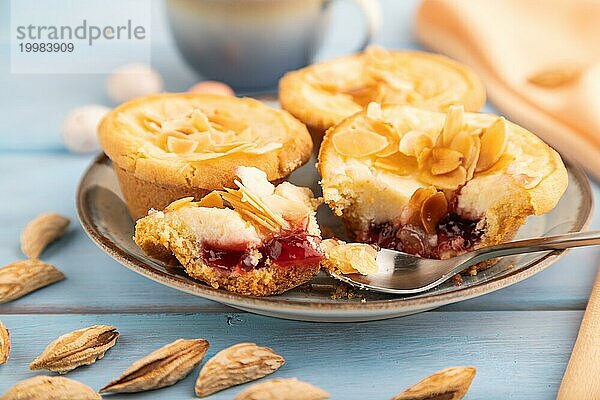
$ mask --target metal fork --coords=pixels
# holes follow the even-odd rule
[[[547,237],[534,238],[510,242],[474,250],[452,258],[441,260],[423,258],[397,251],[386,249],[380,249],[377,255],[378,273],[366,275],[354,274],[344,275],[329,271],[331,276],[348,284],[373,291],[396,294],[413,294],[426,291],[444,282],[472,265],[494,258],[518,254],[568,249],[569,248],[596,245],[600,244],[600,231],[577,232]]]

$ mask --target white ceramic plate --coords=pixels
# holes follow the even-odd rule
[[[351,291],[355,295],[336,298],[332,294],[343,285],[322,273],[311,282],[296,289],[277,296],[259,298],[240,295],[213,288],[186,275],[182,268],[169,267],[145,255],[133,241],[134,223],[128,213],[109,159],[103,155],[98,157],[84,174],[77,193],[77,209],[82,226],[93,240],[113,258],[128,268],[158,282],[180,290],[250,312],[283,318],[312,321],[357,321],[374,320],[409,315],[486,294],[523,280],[545,269],[563,255],[565,251],[548,253],[507,257],[492,267],[474,276],[465,277],[461,287],[448,282],[421,294],[408,296],[385,295],[364,291]],[[542,216],[530,217],[518,234],[518,238],[550,235],[582,230],[587,225],[592,209],[592,197],[589,181],[579,168],[569,166],[569,185],[565,194],[555,209]],[[317,172],[312,161],[295,171],[289,179],[295,184],[311,187],[315,193],[320,193]],[[330,227],[340,238],[345,236],[344,230],[339,220],[323,205],[318,214],[320,225]]]

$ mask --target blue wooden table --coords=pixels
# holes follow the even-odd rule
[[[0,319],[11,329],[13,347],[9,363],[0,367],[0,393],[18,381],[35,375],[26,366],[52,340],[63,333],[94,324],[113,324],[122,334],[116,346],[94,365],[77,369],[68,375],[97,389],[120,374],[132,361],[177,338],[205,337],[211,344],[207,357],[236,342],[249,341],[272,346],[288,361],[273,377],[296,377],[328,390],[335,399],[386,399],[434,371],[453,365],[474,365],[478,373],[467,399],[554,399],[574,342],[599,261],[597,249],[575,250],[547,270],[526,281],[495,293],[422,314],[393,320],[365,323],[343,324],[309,323],[279,320],[242,312],[159,285],[130,271],[113,261],[90,241],[76,222],[74,199],[77,182],[92,157],[71,155],[63,149],[59,134],[62,119],[71,108],[88,103],[110,104],[104,92],[104,75],[11,75],[8,58],[8,1],[1,0],[0,11],[0,265],[22,258],[18,244],[19,232],[31,218],[48,209],[70,216],[74,222],[67,236],[47,250],[44,258],[64,271],[68,279],[16,301],[0,306]],[[183,63],[173,48],[163,19],[162,2],[153,2],[153,65],[165,76],[167,91],[183,91],[197,79]],[[384,26],[377,42],[391,48],[415,47],[410,31],[415,1],[384,0]],[[359,41],[362,26],[348,22],[360,19],[350,3],[337,3],[331,30],[319,58],[328,58],[344,52]],[[197,370],[186,379],[173,387],[140,395],[111,396],[115,399],[192,399]],[[214,399],[230,399],[242,388],[235,388],[210,397]],[[594,183],[594,195],[598,195],[600,188]],[[597,217],[591,227],[600,227]]]

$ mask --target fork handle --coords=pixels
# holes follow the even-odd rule
[[[465,255],[469,257],[468,263],[472,265],[493,258],[511,255],[529,253],[542,251],[561,250],[569,248],[596,245],[600,245],[600,230],[594,230],[594,231],[576,232],[553,236],[528,239],[510,242],[488,247],[481,248]]]

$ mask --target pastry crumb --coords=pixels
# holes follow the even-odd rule
[[[452,279],[451,279],[454,286],[461,286],[463,283],[463,279],[461,274],[457,274],[453,276]]]
[[[360,299],[361,303],[366,303],[366,299],[363,294],[355,290],[351,287],[345,284],[342,283],[338,284],[334,284],[333,289],[329,297],[333,300],[346,299],[350,300],[355,299]]]

